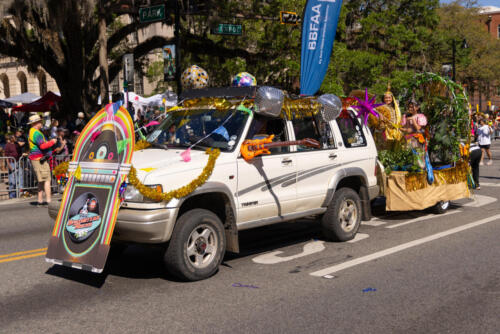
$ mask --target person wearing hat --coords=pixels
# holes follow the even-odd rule
[[[84,113],[82,112],[78,112],[77,117],[77,119],[75,121],[75,127],[77,131],[81,132],[83,130],[85,123],[84,117]]]
[[[38,115],[29,116],[28,124],[32,125],[29,131],[29,144],[30,150],[29,157],[36,175],[38,183],[38,206],[42,206],[44,204],[43,199],[43,192],[45,192],[46,200],[47,204],[51,202],[51,172],[49,164],[46,159],[51,156],[51,148],[56,144],[57,140],[55,138],[48,141],[40,130],[43,125],[43,119]]]

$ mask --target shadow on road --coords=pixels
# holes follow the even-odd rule
[[[69,280],[97,288],[101,288],[109,275],[135,279],[151,279],[160,278],[171,281],[180,282],[180,281],[166,272],[162,259],[162,250],[158,247],[152,247],[137,245],[131,245],[118,251],[111,251],[109,255],[103,272],[99,274],[63,266],[55,265],[47,270],[46,274],[57,276]]]
[[[83,284],[97,288],[101,288],[104,283],[106,279],[107,274],[105,273],[98,274],[86,271],[75,269],[74,268],[57,265],[54,265],[46,271],[46,274],[55,276]]]

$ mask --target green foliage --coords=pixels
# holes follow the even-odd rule
[[[417,155],[413,152],[411,148],[405,148],[401,146],[391,150],[380,150],[378,153],[378,158],[385,168],[385,172],[389,175],[393,171],[404,171],[415,172],[419,170],[418,165],[418,159]]]
[[[428,150],[432,163],[449,164],[460,160],[460,140],[467,141],[470,135],[470,124],[468,112],[468,102],[467,97],[462,86],[450,80],[433,73],[422,73],[416,75],[414,80],[410,81],[406,89],[406,93],[403,97],[402,102],[408,101],[413,93],[421,102],[420,111],[425,114],[428,120],[428,129],[430,137],[428,145]]]

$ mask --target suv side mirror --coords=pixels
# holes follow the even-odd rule
[[[279,89],[272,87],[267,86],[263,86],[257,89],[255,100],[256,113],[265,116],[278,118],[280,116],[284,100],[284,93]]]

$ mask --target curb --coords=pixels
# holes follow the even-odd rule
[[[18,199],[20,198],[11,199],[0,201],[0,206],[12,205],[17,204],[28,203],[32,202],[37,201],[37,199],[35,195],[34,197],[30,198],[26,198]],[[62,195],[60,194],[55,194],[57,195],[52,195],[53,200],[54,199],[58,199],[62,197]]]

